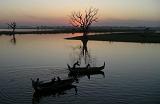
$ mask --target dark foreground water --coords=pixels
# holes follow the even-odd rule
[[[37,104],[35,103],[44,104],[160,104],[160,44],[152,44],[130,43],[90,41],[89,40],[87,48],[89,53],[83,54],[82,49],[82,45],[81,41],[75,40],[66,40],[62,38],[71,36],[71,34],[63,34],[41,35],[16,35],[16,41],[11,40],[12,37],[6,36],[0,36],[0,104]],[[68,77],[67,63],[71,65],[79,59],[82,67],[89,63],[93,66],[101,66],[105,60],[106,66],[104,70],[105,76],[99,74],[91,75],[90,79],[86,76],[82,76],[79,79],[79,83],[73,83],[77,86],[78,92],[76,94],[74,89],[66,90],[64,94],[59,94],[53,95],[43,96],[37,99],[33,97],[33,91],[30,78],[34,79],[39,78],[46,81],[50,80],[51,78],[59,76],[64,79]],[[80,35],[79,33],[74,35]]]

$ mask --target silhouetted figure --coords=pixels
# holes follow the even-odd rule
[[[77,68],[76,67],[76,66],[80,66],[78,60],[75,64],[74,62],[73,69]]]
[[[37,88],[39,84],[39,78],[37,78],[36,83]]]
[[[89,79],[90,79],[90,75],[100,74],[104,76],[104,72],[100,70],[103,70],[105,67],[105,61],[103,65],[98,67],[94,66],[90,66],[90,63],[87,64],[86,67],[79,67],[74,70],[70,70],[69,75],[68,73],[68,77],[70,77],[74,78],[75,81],[77,81],[75,80],[83,76],[87,76],[88,78]]]
[[[56,78],[54,78],[56,77],[52,78],[52,83],[55,83]]]
[[[61,81],[60,77],[57,77],[57,81],[60,82]]]
[[[36,82],[39,82],[39,78],[37,78]]]
[[[75,95],[77,95],[78,90],[76,86],[74,85],[67,85],[66,87],[62,88],[63,86],[58,90],[53,91],[49,90],[41,92],[37,91],[36,93],[36,91],[33,93],[32,104],[35,104],[40,103],[40,102],[43,97],[47,97],[50,96],[54,97],[62,95],[67,94],[66,92],[67,90],[71,90],[73,87],[75,90]]]
[[[90,68],[90,64],[87,64],[86,68],[89,69]]]

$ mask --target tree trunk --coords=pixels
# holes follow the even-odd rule
[[[13,29],[12,34],[14,40],[15,37],[15,29]]]

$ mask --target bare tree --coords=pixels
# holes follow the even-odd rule
[[[16,22],[12,22],[9,24],[8,25],[12,30],[12,32],[15,32],[16,26]]]
[[[16,26],[16,22],[11,22],[9,25],[7,22],[7,26],[8,24],[9,28],[13,29],[12,30],[11,36],[12,34],[14,41],[15,39],[15,31],[17,24]]]
[[[89,9],[84,11],[86,12],[83,13],[79,11],[80,12],[72,12],[71,16],[70,17],[70,23],[71,23],[73,27],[80,27],[81,28],[83,32],[83,36],[86,37],[89,31],[90,26],[93,22],[97,22],[98,17],[97,19],[97,17],[98,9],[90,7],[92,8]]]

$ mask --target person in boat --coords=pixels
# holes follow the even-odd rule
[[[61,81],[60,77],[57,77],[57,81],[60,82]]]
[[[38,77],[36,81],[37,85],[39,85],[39,79]]]
[[[79,62],[77,61],[78,62],[74,63],[72,70],[75,70],[76,68],[76,66],[80,66]]]
[[[70,71],[74,71],[76,68],[76,66],[80,66],[79,62],[77,61],[78,62],[74,63],[72,69],[67,63],[68,68]]]
[[[39,78],[36,79],[38,80],[36,80],[34,85],[36,89],[39,85]],[[32,82],[33,84],[33,81]]]
[[[87,64],[86,68],[89,69],[90,68],[90,64]]]
[[[52,80],[51,80],[53,84],[55,82],[56,78],[54,78],[56,77],[52,78]]]
[[[78,60],[75,64],[74,62],[73,69],[77,68],[76,67],[76,66],[80,66]]]

